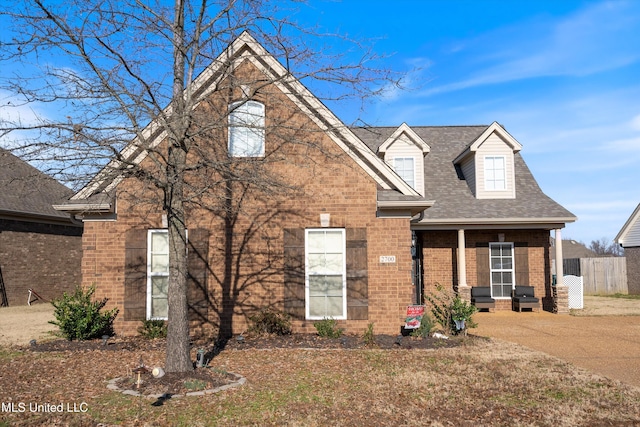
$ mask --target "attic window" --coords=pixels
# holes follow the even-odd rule
[[[233,157],[260,157],[264,156],[265,150],[265,106],[259,102],[250,100],[237,102],[230,105],[228,118],[229,124],[229,155]]]
[[[485,191],[499,191],[506,190],[506,162],[504,156],[486,156],[485,159],[484,169],[485,175]]]
[[[395,172],[408,184],[415,189],[415,159],[412,157],[405,157],[401,158],[394,158],[393,162]]]

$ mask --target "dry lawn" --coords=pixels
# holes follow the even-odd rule
[[[213,369],[240,374],[248,379],[244,386],[212,395],[169,399],[163,402],[125,395],[106,389],[107,380],[126,375],[142,358],[149,367],[162,365],[164,358],[163,346],[150,346],[145,350],[91,350],[34,352],[26,345],[31,338],[49,339],[47,320],[53,311],[42,306],[14,308],[35,317],[42,311],[40,321],[29,321],[5,308],[0,308],[0,427],[49,425],[96,426],[126,425],[147,426],[181,425],[186,426],[250,425],[305,426],[408,426],[421,425],[444,426],[486,425],[525,426],[531,425],[550,426],[640,425],[640,389],[594,374],[558,359],[504,341],[468,338],[462,347],[431,350],[365,350],[324,349],[224,350],[209,363]],[[50,411],[62,407],[63,413]]]
[[[462,347],[431,350],[305,350],[301,349],[245,350],[225,350],[212,360],[210,367],[246,376],[247,384],[238,388],[207,396],[175,398],[161,403],[106,390],[106,381],[123,376],[142,359],[151,366],[163,363],[164,351],[156,346],[144,351],[106,350],[50,352],[42,353],[13,348],[0,349],[0,401],[3,405],[0,426],[29,425],[124,425],[157,426],[172,425],[194,426],[243,425],[339,426],[490,425],[542,425],[555,426],[640,425],[640,389],[591,374],[560,360],[505,342],[468,338]],[[30,410],[47,403],[53,406],[63,404],[63,413]],[[24,408],[24,412],[10,412],[10,402],[16,410]]]

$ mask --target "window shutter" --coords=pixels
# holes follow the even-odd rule
[[[209,238],[210,234],[207,229],[195,229],[188,231],[188,257],[187,261],[188,265],[188,315],[190,321],[196,321],[200,324],[208,323],[208,310],[210,305],[207,284]]]
[[[346,229],[346,252],[347,296],[347,319],[352,320],[368,320],[368,274],[367,251],[366,228]]]
[[[515,268],[515,285],[520,286],[529,286],[529,276],[528,253],[528,243],[524,242],[520,243],[518,242],[514,244]]]
[[[489,243],[479,243],[476,245],[477,275],[477,286],[490,286],[491,282],[490,271],[490,260]]]
[[[284,311],[296,319],[304,320],[305,316],[305,244],[304,240],[305,236],[305,230],[300,227],[295,229],[284,229]]]
[[[146,278],[147,262],[146,258],[147,254],[147,229],[133,229],[126,232],[125,240],[125,257],[124,280],[124,321],[146,319],[146,300],[147,282]]]

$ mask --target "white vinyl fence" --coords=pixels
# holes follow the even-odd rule
[[[583,286],[583,278],[579,276],[569,275],[563,276],[564,283],[568,288],[568,303],[570,309],[584,309]]]

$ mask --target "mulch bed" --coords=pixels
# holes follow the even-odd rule
[[[197,342],[192,344],[192,356],[195,361],[197,349],[205,350],[205,361],[209,361],[222,351],[264,350],[279,349],[374,349],[397,350],[428,349],[455,347],[462,343],[462,337],[451,337],[450,339],[420,338],[385,335],[375,335],[374,342],[367,344],[359,335],[345,335],[339,338],[323,338],[313,334],[293,334],[284,336],[270,335],[254,335],[238,336],[222,341]],[[152,377],[150,370],[141,374],[142,383],[138,384],[138,376],[133,370],[139,366],[131,366],[131,373],[117,380],[116,385],[120,390],[128,390],[145,395],[165,395],[169,397],[204,390],[211,390],[237,381],[237,377],[232,374],[204,367],[185,373],[167,373],[159,378]],[[89,352],[94,351],[138,353],[153,351],[166,352],[166,340],[162,339],[151,340],[138,337],[112,337],[106,343],[102,340],[72,341],[59,339],[30,345],[29,350],[36,352]]]

